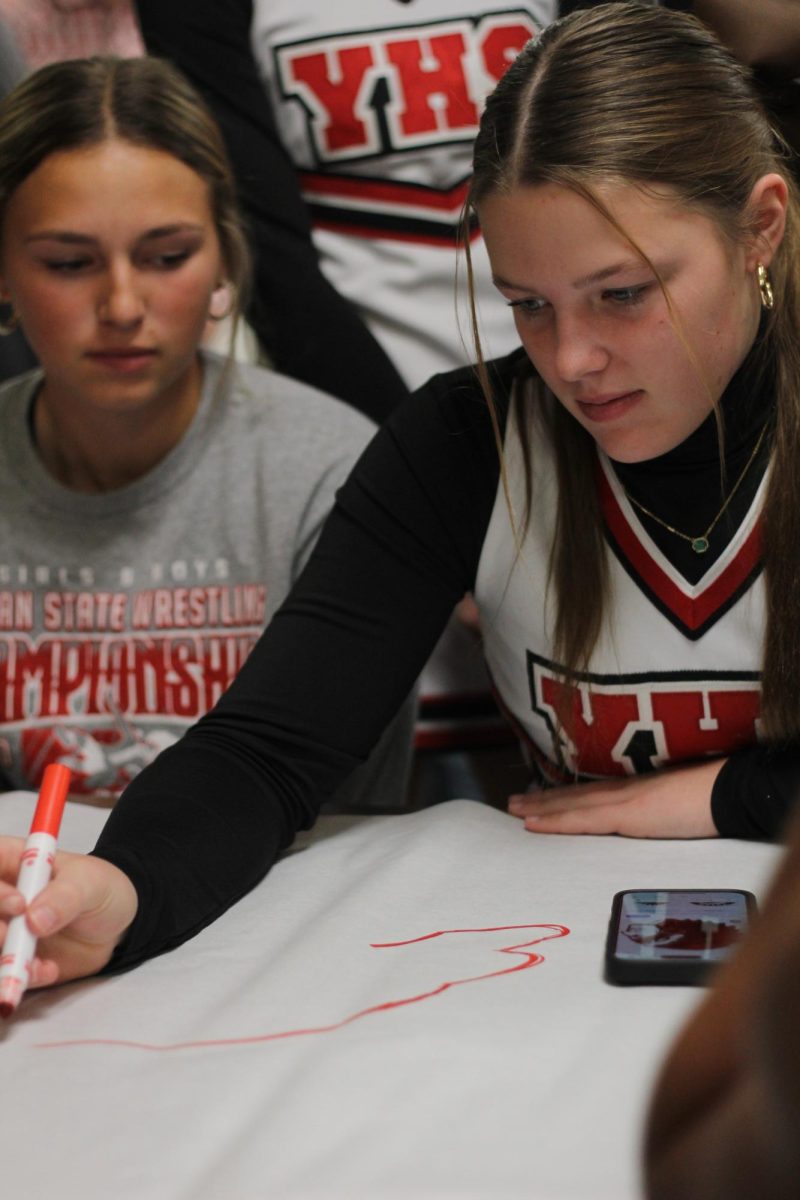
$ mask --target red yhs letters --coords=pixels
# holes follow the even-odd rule
[[[753,743],[759,712],[759,691],[744,684],[727,688],[701,683],[678,690],[673,682],[666,686],[651,681],[631,688],[588,687],[568,684],[548,675],[540,675],[538,682],[540,710],[568,741],[570,766],[583,775],[609,776],[639,773],[666,763],[729,753],[740,746]]]
[[[282,95],[299,100],[308,115],[316,153],[322,161],[410,149],[448,131],[456,138],[472,139],[477,131],[480,108],[488,90],[499,80],[517,53],[536,32],[533,22],[518,13],[497,13],[476,25],[465,19],[399,30],[370,31],[280,47],[277,56]],[[376,104],[386,105],[386,129],[391,145],[381,145]],[[375,100],[376,86],[383,81],[382,101]]]

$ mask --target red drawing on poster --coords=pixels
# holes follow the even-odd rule
[[[452,980],[447,980],[424,992],[385,1001],[360,1010],[332,1023],[328,1024],[241,1037],[159,1044],[128,1040],[95,1038],[77,1039],[39,1043],[39,1048],[57,1048],[83,1046],[110,1046],[153,1051],[171,1051],[251,1045],[333,1032],[370,1016],[431,999],[453,988],[509,975],[527,970],[545,961],[542,954],[531,949],[543,942],[566,936],[570,931],[568,927],[558,924],[525,924],[476,928],[440,930],[417,937],[395,942],[372,943],[371,948],[380,950],[397,948],[450,935],[494,933],[515,930],[540,930],[540,935],[521,942],[499,948],[496,953],[518,956],[523,960],[497,970]]]

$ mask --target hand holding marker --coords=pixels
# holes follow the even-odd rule
[[[70,770],[61,764],[51,764],[45,770],[37,804],[19,871],[17,886],[28,904],[50,881],[56,848],[56,842],[70,782]],[[21,914],[10,921],[0,960],[0,1016],[7,1019],[17,1008],[28,985],[31,967],[36,949],[36,938],[28,928],[26,914]]]

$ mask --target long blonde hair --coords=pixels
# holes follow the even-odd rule
[[[667,187],[689,208],[711,218],[728,245],[741,244],[756,232],[748,226],[748,201],[757,179],[772,171],[786,172],[787,151],[756,99],[748,73],[695,18],[649,5],[614,3],[575,13],[550,26],[521,52],[488,100],[474,149],[474,173],[466,212],[473,220],[485,196],[551,182],[576,190],[614,221],[596,193],[599,186],[610,181]],[[763,652],[762,718],[767,736],[779,742],[800,736],[800,495],[800,213],[795,185],[787,178],[790,193],[785,235],[770,267],[777,302],[756,350],[759,370],[771,362],[776,392],[771,468],[763,516],[767,624]],[[586,667],[600,630],[608,597],[607,555],[594,479],[594,443],[590,436],[559,404],[553,404],[551,427],[559,475],[558,513],[551,555],[551,582],[556,598],[555,655],[569,673]],[[535,377],[530,385],[543,397],[543,386]]]

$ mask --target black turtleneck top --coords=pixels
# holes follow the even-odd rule
[[[309,827],[323,801],[367,754],[412,686],[458,599],[473,588],[499,484],[499,464],[488,411],[472,369],[440,375],[397,408],[363,455],[343,488],[310,562],[228,692],[208,715],[137,777],[111,813],[95,852],[119,866],[132,880],[140,896],[139,914],[111,967],[127,966],[180,943],[203,927],[257,883],[300,828]],[[713,416],[679,448],[646,464],[617,467],[625,489],[668,523],[691,534],[703,532],[721,505],[716,428]],[[779,831],[800,777],[799,756],[750,746],[728,759],[715,784],[711,807],[719,832],[733,836],[772,837]],[[727,480],[736,482],[770,413],[769,386],[760,386],[748,359],[723,396]],[[715,555],[752,498],[768,456],[768,433],[712,538],[708,554]],[[688,577],[707,568],[684,541],[651,520],[647,526],[664,553]],[[513,381],[528,364],[521,350],[491,366],[501,424],[506,420]]]
[[[696,583],[720,555],[748,512],[769,462],[775,402],[772,373],[763,367],[759,351],[765,328],[763,319],[755,345],[731,380],[720,401],[723,434],[724,474],[720,473],[720,427],[713,412],[685,442],[658,458],[634,464],[614,463],[614,469],[628,496],[661,519],[660,523],[637,508],[637,515],[662,553],[689,583]],[[720,773],[712,795],[712,816],[721,835],[748,838],[773,838],[781,828],[800,787],[800,750],[755,746],[731,755]],[[689,542],[663,527],[663,521],[693,538],[704,533],[725,504],[725,509],[708,538],[707,552],[697,555]]]
[[[713,412],[685,442],[657,458],[630,464],[613,463],[615,471],[629,497],[674,528],[693,538],[703,534],[726,506],[708,538],[708,551],[698,555],[688,542],[637,508],[637,516],[663,554],[688,582],[696,583],[722,552],[749,510],[769,460],[774,400],[772,378],[763,378],[757,361],[761,332],[755,345],[729,383],[720,401],[724,473],[720,471],[720,426]]]

